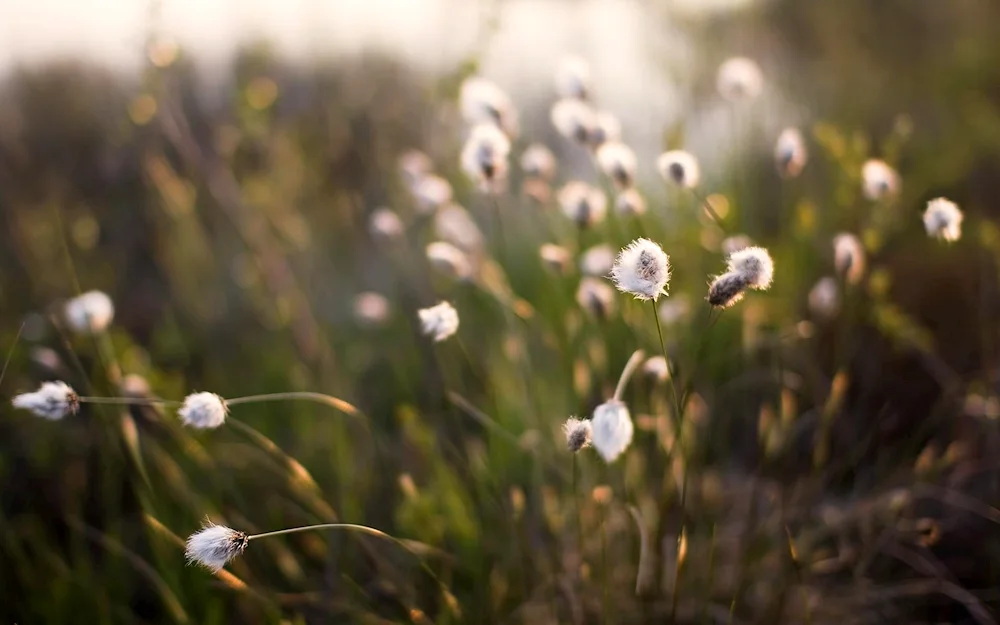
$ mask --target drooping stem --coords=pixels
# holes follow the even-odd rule
[[[632,355],[623,370],[621,374],[614,393],[613,401],[620,401],[622,395],[629,380],[641,362],[645,353],[641,350],[636,350]]]
[[[232,406],[242,404],[257,403],[271,401],[296,400],[307,400],[330,406],[345,413],[356,416],[360,413],[357,408],[348,402],[333,396],[315,392],[292,391],[267,394],[263,394],[234,398],[225,400],[227,405]]]
[[[361,525],[345,523],[328,523],[326,524],[321,524],[289,528],[247,536],[247,540],[252,540],[263,538],[314,530],[340,529],[359,532],[375,536],[399,543],[399,540],[386,533],[371,527]]]

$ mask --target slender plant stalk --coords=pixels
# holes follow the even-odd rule
[[[670,364],[670,360],[667,354],[663,337],[661,324],[656,306],[655,299],[652,303],[653,314],[657,329],[661,351],[668,370],[668,380],[670,387],[674,405],[674,419],[675,435],[679,437],[682,418],[681,407],[674,380],[674,372]]]
[[[359,410],[348,402],[332,396],[315,392],[303,392],[293,391],[247,396],[229,399],[225,399],[225,403],[230,406],[271,401],[300,400],[314,401],[334,408],[349,415],[360,415]],[[103,397],[81,396],[76,399],[82,403],[126,405],[182,405],[182,401],[155,398]]]
[[[602,583],[602,625],[608,625],[609,596],[608,577],[607,536],[607,505],[602,505],[601,534]]]
[[[23,332],[24,326],[24,322],[22,322],[18,330],[5,359],[2,369],[0,369],[0,382],[1,384],[4,377],[18,342]]]
[[[693,189],[689,189],[691,193],[703,206],[707,212],[719,228],[726,232],[727,230],[720,216],[716,212],[706,198],[702,196],[692,188]]]
[[[716,540],[716,530],[717,526],[713,523],[711,532],[710,543],[710,549],[708,559],[708,577],[705,586],[705,598],[702,606],[701,621],[702,625],[707,625],[708,621],[708,606],[711,601],[712,591],[712,587],[714,583],[715,568]]]
[[[577,555],[579,559],[576,563],[577,567],[573,574],[573,579],[576,579],[582,569],[583,559],[583,528],[581,512],[580,496],[578,488],[578,464],[577,453],[572,453],[572,492],[574,503],[576,522],[576,531]]]

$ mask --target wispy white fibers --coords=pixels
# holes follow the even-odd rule
[[[735,252],[728,257],[728,271],[739,273],[743,276],[749,287],[760,290],[765,290],[769,288],[773,279],[774,267],[773,261],[766,249],[759,247],[748,247]]]
[[[700,169],[697,159],[688,152],[680,150],[673,150],[661,154],[657,161],[657,168],[662,177],[668,182],[681,187],[690,188],[697,186],[700,179]]]
[[[12,400],[12,405],[16,408],[27,410],[40,417],[51,420],[59,420],[69,414],[75,413],[79,406],[78,396],[70,386],[60,381],[44,382],[37,391],[17,395]]]
[[[733,57],[723,62],[720,66],[717,73],[717,89],[721,96],[728,101],[735,102],[749,101],[758,97],[763,89],[763,75],[761,69],[755,61],[745,57]]]
[[[747,278],[742,274],[738,272],[728,272],[714,278],[710,283],[707,300],[713,307],[725,309],[739,302],[742,298],[748,286]]]
[[[838,274],[851,284],[856,284],[862,279],[865,269],[865,253],[861,242],[855,235],[848,233],[840,233],[833,238],[834,256],[834,265]]]
[[[862,170],[862,184],[865,197],[871,201],[892,197],[898,194],[900,186],[900,179],[896,170],[881,160],[871,159],[864,163]]]
[[[423,334],[431,336],[435,342],[440,342],[445,340],[456,333],[459,326],[459,317],[456,309],[448,302],[441,302],[433,307],[417,310]]]
[[[961,239],[961,227],[963,219],[963,213],[955,203],[942,197],[929,201],[923,215],[923,222],[929,236],[951,242]]]
[[[607,463],[614,462],[627,448],[633,439],[634,427],[629,412],[625,404],[617,400],[611,400],[598,406],[595,410],[591,421],[592,431],[592,444],[598,452]]]
[[[100,291],[92,290],[69,300],[66,304],[64,309],[66,321],[71,329],[79,333],[88,334],[102,332],[107,329],[114,317],[114,307],[112,301],[108,295]]]
[[[592,432],[591,422],[587,420],[583,420],[570,417],[563,425],[563,431],[565,435],[567,447],[570,451],[576,452],[591,445]]]
[[[227,527],[207,522],[203,528],[189,537],[186,542],[185,554],[189,563],[197,563],[214,572],[221,570],[229,561],[243,553],[247,546],[249,541],[246,534]]]
[[[637,300],[656,300],[661,294],[665,294],[670,277],[669,259],[657,243],[640,237],[621,250],[611,270],[611,277],[619,291],[632,294]]]
[[[210,392],[198,392],[187,396],[177,414],[185,425],[199,429],[212,429],[217,428],[224,424],[228,411],[228,407],[224,399],[218,395]]]
[[[779,173],[784,177],[791,178],[797,177],[803,169],[808,159],[808,151],[802,134],[797,128],[786,128],[780,134],[775,144],[774,156]]]

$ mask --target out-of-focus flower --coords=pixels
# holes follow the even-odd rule
[[[961,237],[961,227],[963,219],[963,213],[955,203],[942,197],[929,201],[923,215],[923,222],[928,235],[950,242],[958,241]]]
[[[390,305],[388,299],[384,296],[378,293],[369,291],[360,293],[356,295],[353,301],[353,311],[355,319],[359,324],[370,327],[375,327],[383,325],[388,319],[390,312]]]
[[[546,243],[541,246],[539,250],[539,255],[545,266],[553,272],[561,275],[566,273],[570,266],[572,259],[570,252],[565,248],[556,244]]]
[[[555,73],[555,88],[559,97],[566,98],[587,99],[591,90],[591,73],[589,64],[582,58],[575,56],[566,56],[560,60]]]
[[[228,411],[228,407],[224,399],[215,393],[207,392],[200,392],[187,395],[178,413],[184,424],[199,429],[212,429],[220,427],[225,421]]]
[[[571,417],[563,424],[563,431],[566,437],[567,448],[572,452],[577,452],[589,446],[591,442],[591,423],[587,420],[582,420]]]
[[[673,150],[662,154],[658,159],[657,164],[658,171],[665,180],[680,187],[691,188],[696,187],[700,179],[700,171],[697,159],[690,153],[680,150]]]
[[[570,181],[559,190],[558,200],[564,214],[580,227],[586,227],[601,222],[605,218],[607,199],[601,190],[581,181]]]
[[[813,315],[820,318],[830,318],[836,315],[839,309],[840,303],[839,289],[836,279],[828,276],[820,279],[813,287],[808,294],[808,306]]]
[[[187,539],[185,553],[189,563],[197,563],[214,572],[221,570],[228,562],[243,553],[247,546],[249,541],[246,534],[227,527],[210,523],[206,523],[202,529],[192,535]]]
[[[634,151],[626,145],[618,141],[607,141],[600,145],[596,153],[596,159],[603,173],[611,179],[619,189],[624,189],[632,186],[637,166],[637,160]]]
[[[411,188],[418,182],[432,171],[433,165],[429,156],[422,152],[417,150],[408,150],[401,155],[398,160],[398,164],[399,170],[407,186]]]
[[[78,410],[79,404],[78,396],[70,386],[61,381],[43,382],[37,391],[17,395],[12,400],[12,405],[16,408],[27,410],[40,417],[50,420],[59,420],[69,414],[74,414]]]
[[[640,216],[646,213],[647,207],[646,202],[642,195],[633,187],[624,190],[618,194],[615,203],[615,208],[618,213],[623,216]]]
[[[459,317],[456,309],[448,302],[441,302],[435,306],[417,311],[423,334],[431,336],[435,342],[443,341],[456,333],[459,325]]]
[[[522,169],[527,176],[541,178],[545,180],[551,180],[555,173],[557,164],[556,159],[552,152],[545,145],[538,143],[533,143],[523,153],[520,160],[520,164]]]
[[[441,273],[449,277],[460,280],[465,280],[471,277],[473,272],[473,267],[466,254],[461,250],[450,243],[437,241],[429,244],[426,249],[426,255],[432,267]]]
[[[808,159],[808,151],[803,136],[797,128],[786,128],[780,134],[776,142],[774,155],[779,173],[784,177],[789,178],[797,177],[803,169]]]
[[[466,209],[456,204],[448,204],[439,209],[434,218],[434,226],[435,232],[440,239],[452,244],[465,251],[471,253],[476,252],[482,248],[484,239],[480,230]]]
[[[572,98],[563,98],[554,103],[550,112],[550,119],[557,130],[563,137],[574,140],[582,144],[588,143],[597,125],[597,116],[589,104],[580,100]]]
[[[66,320],[69,326],[73,331],[84,334],[100,333],[107,329],[114,317],[114,306],[109,296],[101,291],[93,290],[84,293],[67,301],[64,311]]]
[[[728,271],[739,273],[744,277],[748,287],[764,291],[770,287],[773,277],[774,267],[772,259],[766,249],[759,247],[750,247],[738,251],[730,255],[728,261]]]
[[[594,126],[591,130],[588,140],[592,147],[596,148],[607,142],[620,141],[622,133],[621,123],[617,116],[610,112],[606,111],[601,111],[596,113]]]
[[[752,240],[746,234],[737,234],[728,237],[723,240],[721,244],[721,251],[727,256],[731,255],[739,251],[752,246],[753,244]]]
[[[371,213],[369,220],[369,232],[373,238],[386,242],[398,240],[403,235],[404,227],[397,214],[389,208],[381,207]]]
[[[848,233],[840,233],[833,238],[834,255],[834,265],[837,273],[845,279],[849,284],[856,284],[862,279],[865,269],[865,252],[860,240],[855,235]]]
[[[763,75],[761,69],[755,61],[745,57],[733,57],[723,62],[720,66],[717,73],[717,90],[723,98],[731,102],[741,102],[756,99],[761,93],[763,89]]]
[[[623,292],[632,294],[637,300],[656,300],[660,295],[665,294],[670,277],[669,259],[660,246],[647,239],[639,238],[621,250],[611,270],[611,277],[618,289]]]
[[[615,254],[613,250],[609,245],[603,244],[599,244],[587,249],[582,253],[580,261],[580,270],[585,275],[600,277],[605,277],[609,275],[613,266],[615,258]]]
[[[493,82],[481,77],[470,77],[464,81],[460,89],[460,106],[463,117],[469,125],[486,124],[491,124],[497,127],[509,137],[516,137],[519,130],[518,113],[507,93]]]
[[[673,296],[665,300],[658,305],[658,313],[662,322],[665,326],[671,326],[679,322],[689,315],[691,306],[688,298],[684,294]]]
[[[607,318],[614,310],[614,291],[608,283],[598,278],[586,276],[580,282],[576,296],[577,302],[582,308],[596,317],[602,319]]]
[[[434,211],[439,207],[451,201],[453,196],[452,186],[444,178],[434,175],[429,175],[422,178],[412,187],[411,191],[417,204],[418,213],[428,214]]]
[[[653,356],[646,360],[643,366],[643,373],[654,380],[661,382],[666,381],[670,376],[670,370],[666,359],[662,356]]]
[[[592,444],[607,463],[613,462],[625,451],[632,441],[634,428],[628,409],[623,402],[612,400],[600,405],[595,409],[592,421]]]
[[[864,163],[862,170],[863,191],[866,198],[872,201],[892,197],[898,194],[900,186],[900,179],[896,170],[881,160],[871,159]]]
[[[462,166],[467,175],[484,190],[495,190],[497,182],[506,179],[508,168],[508,157],[510,149],[510,142],[506,135],[497,127],[489,124],[480,124],[473,128],[462,150],[461,159]]]
[[[747,279],[742,273],[736,272],[728,272],[713,279],[710,283],[707,300],[711,306],[719,308],[727,308],[739,302],[742,298],[749,285]]]

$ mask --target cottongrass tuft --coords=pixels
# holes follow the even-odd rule
[[[520,165],[526,176],[550,180],[554,177],[557,166],[557,162],[555,157],[549,148],[540,143],[535,143],[527,147],[521,156]]]
[[[434,228],[436,235],[446,242],[450,243],[466,252],[472,253],[477,252],[483,247],[484,241],[483,235],[476,223],[465,208],[457,204],[447,204],[439,209],[434,218]]]
[[[555,88],[558,95],[563,98],[587,99],[591,91],[591,70],[587,61],[577,56],[566,56],[561,59],[556,67],[555,78]]]
[[[442,177],[435,175],[428,175],[417,181],[410,189],[417,204],[417,209],[420,214],[430,214],[443,205],[451,201],[453,197],[453,190],[450,183]]]
[[[73,331],[84,334],[91,334],[105,331],[113,319],[114,315],[114,307],[111,298],[103,292],[97,290],[93,290],[84,293],[67,301],[64,311],[67,324]]]
[[[79,398],[75,391],[68,385],[61,381],[43,382],[37,391],[17,395],[12,400],[12,405],[16,408],[27,410],[40,417],[51,420],[59,420],[70,414],[75,414],[79,407]]]
[[[423,178],[431,173],[433,166],[432,161],[428,155],[418,150],[413,149],[405,152],[398,158],[398,165],[400,173],[407,185],[412,188],[418,182]]]
[[[634,188],[628,188],[619,193],[615,202],[615,209],[619,215],[626,216],[640,216],[646,213],[647,207],[646,201],[640,193]]]
[[[587,420],[582,420],[571,417],[564,422],[562,427],[566,438],[567,447],[570,451],[575,453],[591,445],[592,430],[591,422]]]
[[[632,186],[637,166],[637,159],[633,150],[625,144],[618,141],[606,141],[597,149],[596,156],[597,162],[602,172],[611,179],[619,189],[625,189]]]
[[[836,279],[828,276],[821,279],[813,286],[808,295],[808,304],[810,312],[816,317],[824,319],[832,318],[839,311],[840,303],[839,287]]]
[[[432,307],[418,310],[418,316],[421,323],[422,333],[432,337],[435,342],[440,342],[445,340],[456,333],[459,326],[459,318],[457,310],[448,302],[444,301]]]
[[[707,299],[710,305],[717,308],[725,309],[739,302],[742,298],[746,290],[749,286],[748,280],[744,274],[737,272],[728,272],[714,278],[710,284]]]
[[[583,252],[580,258],[580,271],[585,275],[599,277],[605,277],[609,275],[613,266],[615,259],[615,254],[613,249],[610,245],[604,244],[599,244],[589,248]]]
[[[871,159],[864,163],[862,170],[862,180],[863,192],[866,198],[873,201],[892,197],[898,194],[900,186],[900,179],[896,170],[881,160]]]
[[[425,253],[432,267],[437,271],[450,278],[458,280],[467,280],[473,275],[473,267],[467,255],[453,244],[442,241],[437,241],[429,244],[426,248]]]
[[[629,412],[625,404],[617,400],[610,400],[596,407],[591,424],[592,428],[592,444],[598,452],[607,463],[613,463],[627,448],[633,439],[634,427]]]
[[[643,365],[642,371],[648,377],[658,382],[664,382],[670,378],[670,370],[666,358],[662,354],[648,358]]]
[[[586,145],[591,139],[597,126],[597,116],[592,107],[585,102],[574,98],[563,98],[554,103],[550,111],[550,120],[561,136]]]
[[[579,227],[583,228],[591,226],[604,220],[607,208],[607,198],[601,190],[581,181],[575,180],[569,182],[561,188],[558,194],[558,200],[564,214],[569,218]]]
[[[466,122],[471,125],[482,124],[491,124],[496,126],[510,137],[516,137],[519,129],[518,113],[507,93],[491,81],[481,77],[474,76],[467,79],[461,84],[459,97],[461,112]]]
[[[765,290],[769,288],[773,279],[774,267],[773,261],[766,249],[759,247],[749,247],[730,254],[728,261],[728,271],[741,274],[745,279],[749,287],[760,290]]]
[[[637,300],[657,300],[660,295],[666,294],[670,276],[669,258],[658,244],[640,237],[621,250],[611,270],[611,277],[618,289],[623,292],[632,294]]]
[[[369,327],[375,327],[383,325],[388,320],[390,313],[390,304],[388,299],[384,296],[375,292],[362,292],[355,297],[352,303],[354,317],[359,324]]]
[[[488,124],[479,124],[473,128],[463,148],[461,155],[461,162],[463,169],[470,178],[478,184],[481,190],[488,191],[496,190],[498,184],[507,178],[508,166],[508,156],[511,148],[509,139],[498,127]]]
[[[786,128],[780,133],[775,146],[774,156],[779,173],[782,177],[789,178],[797,177],[802,171],[808,159],[808,151],[802,133],[796,128]]]
[[[374,239],[386,242],[396,241],[403,235],[404,231],[403,223],[394,211],[385,207],[380,207],[371,213],[368,224],[369,233]]]
[[[731,102],[749,101],[758,97],[763,89],[763,74],[758,64],[751,59],[744,57],[733,57],[725,61],[719,66],[716,84],[718,91],[723,98]]]
[[[945,198],[941,197],[929,201],[923,215],[923,222],[929,236],[951,242],[955,242],[961,238],[961,227],[964,216],[957,204]]]
[[[610,285],[602,279],[586,276],[580,282],[576,295],[577,302],[586,311],[599,319],[607,319],[615,309],[614,291]]]
[[[555,273],[561,275],[566,273],[571,265],[572,257],[569,251],[565,248],[556,244],[546,243],[539,248],[539,256],[546,268]]]
[[[228,413],[228,406],[223,398],[215,393],[207,392],[199,392],[188,395],[184,400],[178,414],[184,424],[197,429],[214,429],[223,425]]]
[[[862,279],[865,269],[865,253],[862,243],[855,235],[848,233],[840,233],[833,238],[834,256],[834,266],[838,274],[851,284],[856,284]]]
[[[249,542],[247,534],[224,526],[206,522],[203,528],[189,537],[186,542],[185,554],[189,564],[198,564],[214,572],[218,572],[230,561],[244,552]]]
[[[657,161],[657,168],[662,177],[668,182],[684,188],[694,188],[700,180],[700,169],[697,159],[688,152],[680,150],[673,150],[661,154]]]
[[[596,148],[607,142],[615,142],[620,140],[622,135],[622,126],[620,121],[617,116],[609,111],[600,111],[595,114],[595,123],[590,133],[589,142],[592,148]]]

